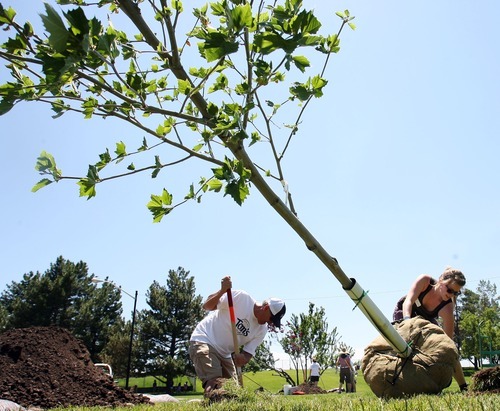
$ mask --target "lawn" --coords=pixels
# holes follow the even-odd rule
[[[234,386],[228,390],[234,395],[232,399],[210,404],[199,394],[181,395],[175,397],[180,402],[157,404],[154,409],[163,411],[194,410],[203,411],[208,409],[216,411],[319,411],[327,410],[344,411],[430,411],[499,411],[500,395],[496,394],[461,394],[455,382],[440,395],[420,395],[406,399],[399,399],[385,400],[377,398],[371,391],[360,374],[358,378],[356,393],[333,393],[310,395],[290,395],[286,396],[279,392],[283,387],[285,380],[268,371],[254,374],[249,373],[245,376],[243,389]],[[320,387],[326,390],[338,387],[338,374],[333,370],[327,370],[320,380]],[[134,407],[134,411],[150,411],[150,406],[141,405]],[[146,379],[140,379],[145,382],[152,386],[152,380]],[[128,411],[125,407],[114,411]],[[264,391],[253,391],[262,386]],[[74,411],[88,411],[86,410],[70,410]],[[132,382],[139,383],[139,379]]]
[[[283,386],[287,384],[285,380],[272,371],[262,371],[255,373],[244,373],[244,387],[252,391],[262,387],[264,391],[272,394],[276,394],[283,390]],[[332,369],[327,369],[321,376],[318,386],[326,391],[339,387],[339,375],[337,371]],[[145,377],[141,378],[131,378],[129,384],[132,386],[137,385],[140,392],[152,392],[154,377]],[[376,398],[369,387],[364,380],[360,370],[356,379],[356,396],[370,397]],[[179,397],[188,397],[193,398],[192,396],[196,394],[200,396],[202,391],[200,383],[198,379],[195,386],[196,393],[182,394]],[[452,385],[444,391],[452,393],[460,391],[457,384],[453,379]],[[186,381],[190,383],[187,378],[180,378],[175,381],[175,386],[179,382],[183,385]],[[119,380],[119,385],[124,386],[124,380]],[[157,392],[165,392],[159,386]],[[294,371],[290,370],[289,373],[295,377]],[[471,374],[466,371],[466,375]]]

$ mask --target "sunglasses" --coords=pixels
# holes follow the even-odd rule
[[[451,290],[448,286],[446,287],[447,293],[452,295],[457,296],[461,294],[461,291],[456,291],[452,289]]]

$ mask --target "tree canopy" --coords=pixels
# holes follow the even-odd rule
[[[497,327],[500,322],[500,296],[497,295],[496,285],[487,280],[481,280],[478,285],[476,292],[466,289],[464,293],[460,298],[457,308],[458,310],[459,322],[460,350],[463,358],[468,359],[476,368],[480,367],[484,359],[489,358],[489,356],[480,355],[480,347],[482,351],[489,351],[491,346],[491,350],[496,351],[500,350],[500,329]],[[492,360],[498,362],[498,355],[492,357]]]
[[[0,86],[0,115],[8,113],[19,102],[37,102],[50,104],[56,118],[69,113],[78,113],[86,118],[113,118],[124,122],[141,134],[133,149],[120,140],[102,151],[84,175],[72,178],[59,169],[51,153],[42,152],[35,167],[44,177],[32,190],[67,179],[77,181],[81,196],[91,198],[97,194],[97,185],[108,180],[145,172],[155,178],[162,172],[180,164],[201,161],[212,167],[208,173],[190,184],[180,196],[165,186],[152,196],[148,206],[156,223],[188,200],[200,201],[206,192],[222,192],[241,205],[254,187],[298,235],[334,276],[371,322],[399,352],[409,356],[411,349],[401,338],[356,281],[343,272],[336,259],[329,254],[298,218],[286,178],[284,158],[303,121],[305,111],[315,99],[322,97],[328,83],[326,75],[331,56],[340,51],[340,37],[345,27],[355,28],[349,10],[336,12],[340,26],[336,33],[321,34],[322,25],[313,11],[305,9],[301,0],[269,1],[221,0],[195,8],[188,14],[180,1],[152,0],[146,3],[129,0],[102,0],[97,3],[88,3],[83,0],[57,0],[58,4],[71,6],[61,15],[48,3],[42,16],[45,32],[39,36],[31,23],[17,23],[14,8],[0,6],[0,25],[13,35],[0,47],[0,58],[6,62],[11,80]],[[110,15],[107,22],[97,16],[87,16],[85,9],[106,7]],[[119,25],[114,23],[114,16],[127,16]],[[312,65],[312,57],[321,63]]]
[[[279,341],[285,353],[289,355],[296,371],[296,380],[294,385],[298,385],[302,382],[307,381],[307,374],[311,360],[314,356],[324,369],[334,366],[340,342],[336,327],[329,331],[329,327],[324,308],[316,308],[313,303],[309,303],[308,313],[292,314],[287,324],[288,329],[283,337]]]

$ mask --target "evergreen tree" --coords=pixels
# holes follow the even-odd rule
[[[87,264],[81,261],[76,264],[60,256],[45,273],[31,272],[23,275],[23,279],[18,283],[12,282],[0,296],[0,303],[6,313],[5,329],[38,326],[58,326],[66,328],[76,337],[82,340],[88,349],[93,359],[97,360],[100,353],[108,341],[110,326],[119,321],[122,310],[120,300],[120,293],[109,284],[105,287],[97,288],[91,282],[92,277],[88,272]]]
[[[138,320],[139,338],[137,367],[150,375],[154,375],[164,384],[172,383],[174,378],[179,375],[194,375],[193,370],[190,366],[188,351],[189,338],[196,324],[203,318],[202,297],[195,295],[194,277],[189,276],[189,272],[180,267],[176,270],[170,270],[165,286],[161,286],[156,280],[150,287],[147,294],[147,302],[150,308],[139,313]]]

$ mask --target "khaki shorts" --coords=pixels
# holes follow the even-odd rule
[[[190,357],[194,365],[197,376],[202,382],[202,386],[205,387],[206,382],[213,379],[221,377],[226,378],[236,378],[236,370],[233,362],[231,358],[224,358],[219,355],[214,348],[206,343],[190,341],[189,352]]]

